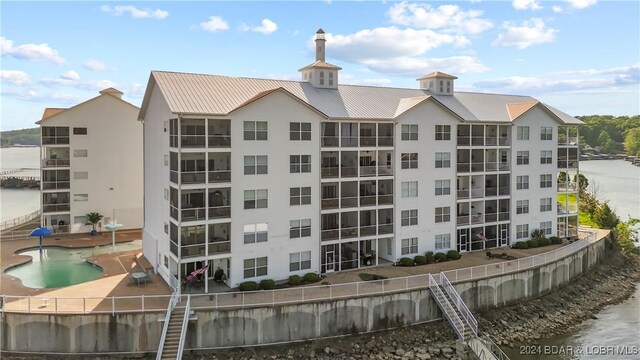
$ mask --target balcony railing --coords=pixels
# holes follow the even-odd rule
[[[484,144],[484,136],[472,136],[471,139],[472,146],[483,146]]]
[[[470,193],[469,189],[458,189],[457,192],[457,197],[460,199],[468,199],[470,195]]]
[[[176,220],[179,220],[179,211],[177,207],[171,206],[170,207],[170,217]]]
[[[485,165],[485,171],[489,172],[493,172],[498,170],[498,166],[497,162],[493,161],[495,162],[486,162]]]
[[[360,137],[360,146],[363,147],[375,147],[376,145],[376,137],[374,136],[371,137],[367,136],[365,137]]]
[[[460,225],[468,225],[470,221],[470,219],[469,215],[458,215],[457,218],[457,224]]]
[[[339,207],[339,199],[337,198],[330,198],[326,199],[322,199],[321,202],[321,209],[324,210],[331,209],[335,209]]]
[[[558,140],[558,145],[578,146],[578,138],[576,137],[559,137]]]
[[[358,167],[350,167],[344,166],[342,167],[341,168],[341,177],[357,177],[358,175]]]
[[[328,136],[324,136],[321,138],[321,142],[323,147],[338,147],[339,145],[339,139],[338,137]]]
[[[203,244],[195,244],[193,245],[185,245],[181,246],[181,257],[187,257],[204,256],[205,254],[205,245]]]
[[[499,145],[502,146],[509,146],[510,144],[509,137],[507,136],[501,136],[499,139]]]
[[[205,171],[194,171],[190,172],[182,172],[180,173],[181,177],[181,183],[184,184],[201,184],[205,183],[206,173]]]
[[[485,197],[488,197],[497,196],[497,187],[486,187],[485,190]]]
[[[557,190],[560,191],[577,191],[577,185],[576,183],[562,182],[558,182],[557,185]]]
[[[484,163],[482,162],[473,162],[471,165],[471,171],[474,172],[483,172],[484,170]]]
[[[484,189],[482,188],[472,188],[471,191],[471,197],[474,198],[480,198],[484,197]]]
[[[356,136],[344,136],[344,134],[341,138],[341,147],[357,147],[358,145],[358,137]]]
[[[42,184],[42,189],[45,190],[65,189],[69,189],[70,187],[70,181],[66,180],[68,181],[43,181]]]
[[[373,166],[360,166],[360,175],[361,177],[365,177],[376,176],[376,167],[375,165]]]
[[[50,145],[63,144],[68,145],[69,143],[69,137],[67,136],[63,137],[59,137],[43,136],[42,139],[42,145]]]
[[[43,159],[42,162],[42,166],[43,168],[52,167],[69,167],[70,165],[70,159],[66,158],[68,159]]]
[[[339,175],[339,167],[322,167],[321,170],[321,177],[324,178],[337,178]]]
[[[374,196],[363,196],[361,195],[359,199],[360,199],[360,206],[375,206],[376,204],[376,202],[377,196],[373,195]]]
[[[342,208],[357,207],[358,205],[358,197],[356,196],[352,196],[354,197],[343,197],[341,198],[340,207]]]
[[[379,224],[378,227],[378,233],[379,235],[388,234],[392,234],[393,232],[393,223],[389,224]]]
[[[567,168],[571,169],[578,168],[578,161],[576,160],[558,160],[558,168],[562,168],[563,169]]]
[[[210,255],[224,253],[229,253],[230,251],[231,245],[230,247],[231,242],[229,241],[217,241],[217,240],[214,242],[209,242],[208,247],[208,251]]]
[[[457,171],[460,172],[470,172],[470,163],[464,162],[463,163],[459,162],[458,164],[457,162]]]
[[[231,180],[231,171],[229,170],[217,170],[213,171],[209,171],[208,174],[208,182],[211,183],[217,183],[230,182]]]
[[[178,184],[179,180],[179,172],[177,171],[171,170],[170,173],[170,181],[173,183]]]
[[[369,236],[376,235],[376,231],[377,227],[376,225],[366,225],[360,227],[360,236]]]
[[[337,229],[330,229],[328,230],[322,230],[321,233],[321,240],[325,241],[328,240],[334,240],[338,239],[339,235],[339,230]]]
[[[484,216],[481,214],[471,214],[470,217],[471,224],[479,224],[484,223]]]
[[[70,204],[68,203],[58,203],[56,204],[43,204],[43,212],[47,213],[50,212],[57,212],[70,211]]]
[[[498,140],[496,136],[486,136],[485,138],[485,142],[486,146],[497,146]]]
[[[204,207],[199,207],[197,208],[183,208],[181,212],[181,221],[193,221],[204,220],[206,219],[207,209]]]
[[[378,167],[378,176],[393,175],[393,170],[392,166],[388,165],[381,165],[379,166]]]
[[[493,222],[497,222],[498,218],[498,214],[496,213],[488,213],[486,214],[485,215],[485,222],[488,223]]]
[[[501,186],[503,187],[499,187],[499,195],[501,196],[510,195],[510,188],[507,186]]]
[[[209,207],[208,209],[208,213],[209,219],[228,218],[230,217],[230,206],[219,206],[215,207]]]
[[[341,230],[341,237],[342,239],[356,237],[358,236],[358,227],[343,227]]]
[[[231,146],[231,136],[229,135],[212,135],[208,136],[208,147],[211,148],[226,148]]]
[[[500,163],[499,166],[499,171],[509,171],[510,169],[510,165],[507,163]]]
[[[462,146],[469,146],[471,137],[469,136],[464,136],[458,135],[457,140],[457,145]]]
[[[498,215],[498,220],[501,221],[508,221],[510,218],[510,213],[508,212],[500,212]]]
[[[379,194],[378,197],[378,205],[389,205],[393,204],[393,194]]]
[[[206,145],[206,136],[204,135],[182,135],[181,138],[181,146],[184,148],[204,148]]]
[[[378,136],[378,146],[381,147],[389,147],[393,146],[393,136]]]

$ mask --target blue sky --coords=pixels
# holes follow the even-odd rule
[[[162,70],[299,80],[297,69],[314,61],[312,38],[317,28],[322,27],[327,33],[327,60],[342,67],[340,83],[401,87],[417,87],[416,78],[437,69],[458,76],[455,90],[530,95],[574,115],[600,114],[631,115],[640,114],[640,4],[636,1],[567,0],[562,1],[515,0],[511,1],[349,2],[334,1],[280,2],[1,2],[0,70],[2,130],[33,127],[45,107],[68,107],[97,95],[100,89],[113,86],[123,91],[127,101],[140,105],[150,70]]]

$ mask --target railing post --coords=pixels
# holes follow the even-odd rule
[[[381,280],[382,290],[382,294],[386,293],[385,292],[385,288],[384,284],[385,284],[384,280]]]
[[[217,310],[218,306],[218,294],[215,294],[215,307]]]
[[[28,312],[30,315],[31,311],[31,297],[29,294],[28,299]]]
[[[115,315],[115,297],[113,296],[111,297],[112,303],[112,315]]]
[[[276,305],[275,304],[275,291],[273,290],[271,290],[272,296],[272,306]]]
[[[408,277],[405,277],[405,290],[408,290],[409,289],[408,282]]]
[[[242,307],[246,306],[245,305],[245,297],[244,295],[246,294],[242,293]]]
[[[356,295],[358,298],[359,294],[359,287],[360,283],[356,283]]]
[[[141,299],[142,312],[146,311],[145,310],[145,298],[143,293]]]
[[[58,314],[58,297],[54,297],[55,313]]]
[[[86,298],[87,297],[83,296],[83,314],[86,314]]]

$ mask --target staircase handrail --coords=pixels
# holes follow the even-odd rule
[[[495,344],[489,335],[485,333],[483,333],[481,339],[485,340],[485,344],[492,354],[499,360],[510,360],[509,358],[502,350],[497,344]]]
[[[190,295],[187,295],[187,301],[186,299],[185,309],[179,342],[178,350],[176,359],[178,360],[182,359],[182,356],[185,344],[186,336],[190,314]]]
[[[435,298],[438,303],[442,308],[443,314],[451,324],[455,331],[462,341],[464,341],[464,334],[465,326],[464,322],[460,319],[452,305],[447,301],[445,296],[440,288],[438,282],[434,278],[432,274],[428,274],[429,280],[429,286],[430,290],[437,294],[441,295],[446,300],[443,302],[439,300],[437,295]],[[451,315],[450,316],[448,310],[446,309],[450,310]]]
[[[164,347],[164,344],[168,330],[171,313],[175,307],[178,301],[179,295],[176,291],[172,295],[168,305],[166,313],[162,332],[157,353],[156,360],[161,360],[162,356],[162,352]]]
[[[442,271],[440,274],[440,280],[441,284],[452,300],[454,304],[458,309],[461,313],[469,325],[474,335],[478,336],[478,323],[473,315],[459,295],[451,283]]]

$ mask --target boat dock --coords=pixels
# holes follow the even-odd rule
[[[40,189],[40,169],[34,168],[16,168],[14,169],[7,169],[0,172],[0,187],[3,188],[28,189]]]

